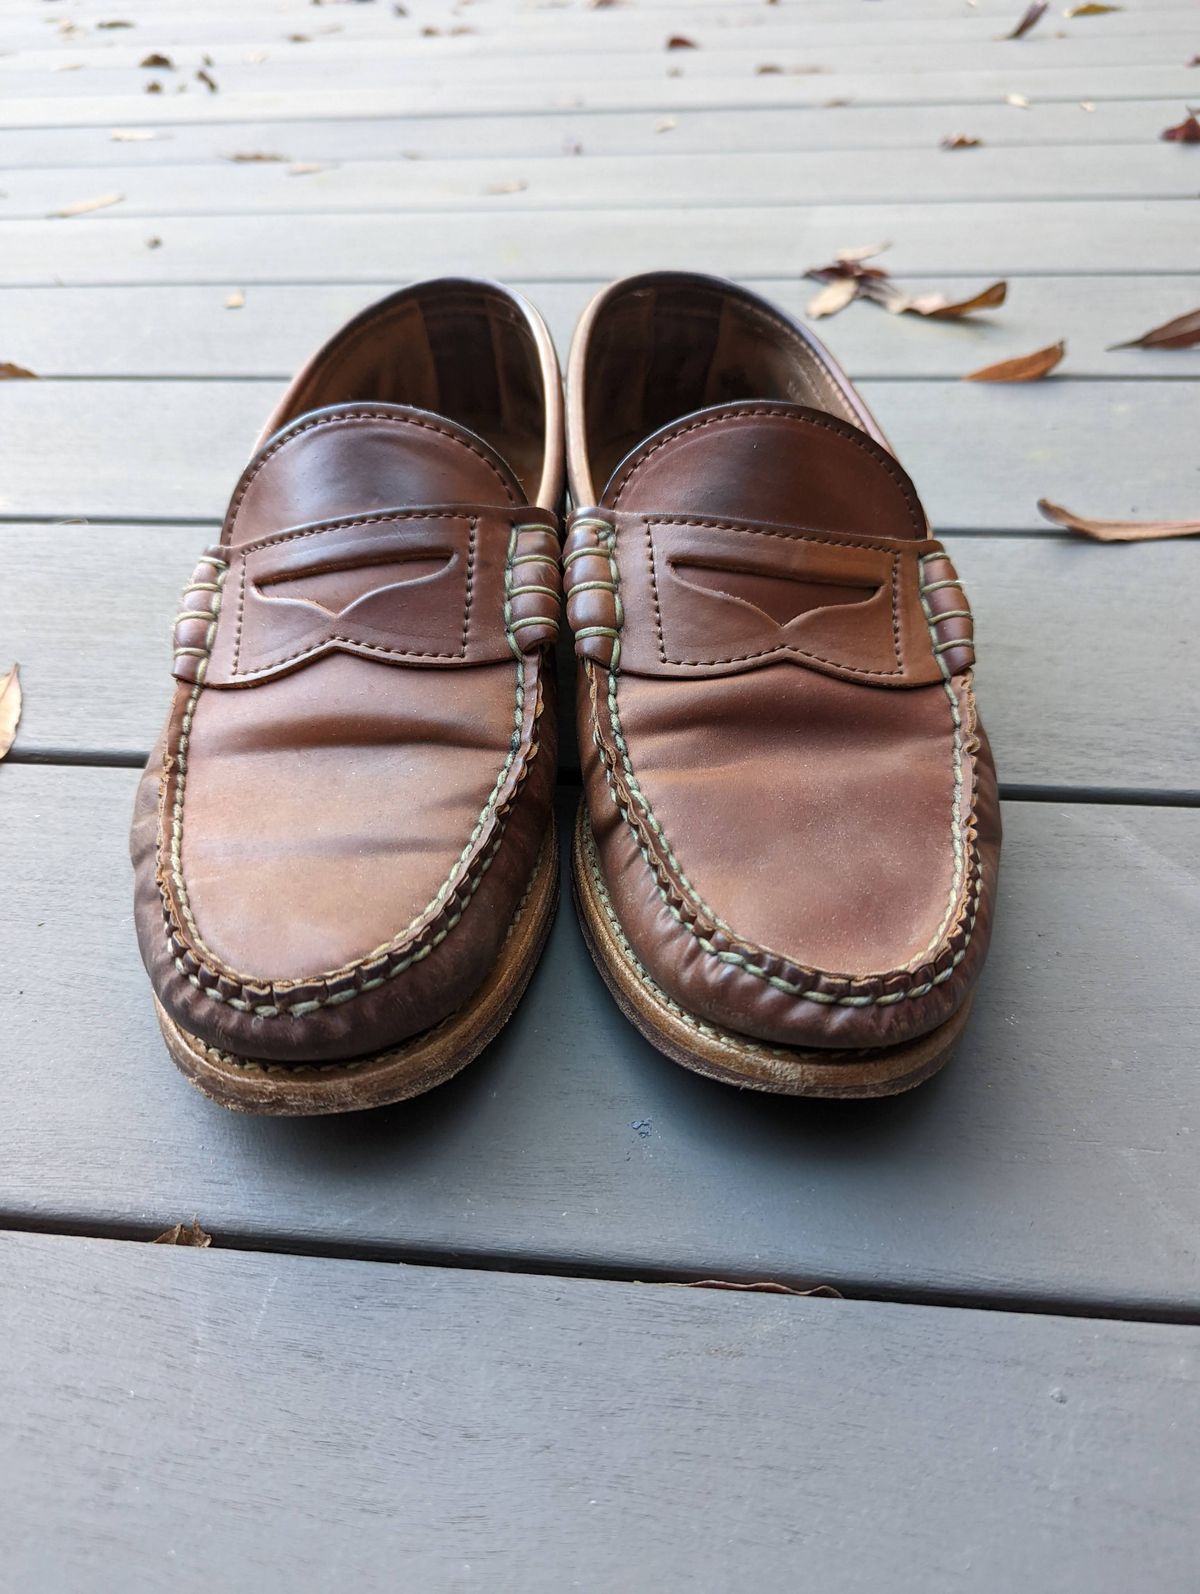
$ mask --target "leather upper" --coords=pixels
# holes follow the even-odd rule
[[[185,1030],[239,1055],[296,1062],[353,1057],[405,1040],[461,1007],[491,968],[533,872],[548,824],[556,757],[553,688],[543,661],[557,634],[560,583],[558,521],[552,507],[531,505],[518,477],[486,441],[451,419],[410,406],[376,400],[338,404],[299,414],[264,442],[237,483],[219,542],[203,551],[174,626],[175,697],[163,739],[143,778],[133,835],[139,941],[160,1001]]]
[[[947,553],[931,535],[915,489],[823,350],[821,382],[841,382],[838,411],[752,394],[682,416],[643,439],[615,469],[597,502],[573,513],[563,556],[567,610],[581,664],[579,709],[586,795],[605,889],[638,962],[665,993],[689,1011],[748,1036],[795,1046],[876,1047],[922,1034],[951,1017],[975,981],[986,947],[1000,841],[994,773],[970,689],[974,651],[971,612]],[[572,359],[569,423],[572,450],[586,445],[589,346],[604,335],[603,305],[585,325]],[[675,278],[632,279],[667,301]],[[575,486],[591,485],[588,463],[571,458]],[[728,326],[712,346],[729,348]]]

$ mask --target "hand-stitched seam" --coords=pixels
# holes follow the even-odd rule
[[[349,965],[317,975],[289,981],[266,981],[225,968],[201,937],[188,900],[182,865],[183,825],[188,749],[193,718],[204,683],[197,681],[185,707],[176,759],[176,788],[171,821],[170,870],[180,908],[195,948],[218,966],[200,965],[216,980],[224,978],[273,992],[324,984],[350,977],[382,957],[393,955],[425,920],[427,932],[454,889],[455,876],[471,854],[489,821],[498,813],[498,797],[521,750],[525,703],[525,658],[517,652],[513,730],[508,753],[464,848],[430,903],[398,935]],[[480,859],[478,874],[460,882],[466,889],[466,900],[433,938],[384,974],[350,990],[340,990],[284,1010],[272,1002],[258,1004],[226,996],[203,983],[177,956],[172,958],[175,968],[198,990],[210,998],[261,1017],[287,1016],[298,1018],[327,1005],[341,1005],[401,974],[433,951],[461,919],[488,871],[504,837],[506,813],[489,852]],[[171,937],[171,904],[164,891],[163,898],[168,943]],[[525,770],[537,747],[534,741],[524,762]],[[540,714],[541,693],[539,687],[535,727]],[[511,566],[506,567],[506,584],[511,584]]]
[[[264,450],[237,488],[226,517],[226,523],[232,528],[241,504],[257,475],[274,454],[305,433],[322,427],[336,425],[352,426],[374,421],[413,426],[438,433],[472,452],[485,464],[500,483],[509,503],[515,506],[519,501],[495,464],[475,444],[441,424],[415,416],[373,411],[356,411],[348,415],[344,413],[329,416],[320,416],[289,429],[286,434]]]
[[[249,554],[295,541],[362,526],[386,524],[402,520],[451,520],[467,524],[469,528],[469,550],[467,588],[467,606],[469,614],[475,538],[478,517],[451,511],[424,512],[413,510],[388,512],[349,519],[336,519],[308,529],[278,533],[229,550],[235,557],[239,556],[239,595],[233,644],[231,674],[249,679],[305,657],[318,654],[326,643],[304,649],[247,672],[239,672],[247,576],[247,558]],[[453,658],[460,654],[386,649],[363,643],[364,648],[412,657]],[[328,638],[325,642],[353,640],[342,638]],[[463,657],[467,649],[464,640]]]
[[[461,657],[465,659],[468,652],[470,621],[473,595],[478,517],[472,516],[469,520],[467,568],[466,573],[466,593],[462,634]]]
[[[850,545],[884,553],[889,557],[893,641],[897,666],[896,670],[873,670],[824,657],[785,640],[760,651],[707,659],[685,659],[669,656],[666,651],[650,525],[667,524],[708,529],[755,532],[762,535],[781,536],[793,541],[809,541],[834,546],[846,545],[826,538],[801,535],[751,526],[740,527],[727,523],[666,518],[657,516],[643,517],[660,658],[663,664],[684,668],[702,668],[734,663],[743,663],[784,653],[864,676],[892,678],[905,674],[900,648],[898,609],[898,556],[896,552],[874,544],[858,542]]]
[[[716,946],[672,903],[661,879],[661,870],[644,843],[635,822],[618,792],[611,757],[600,733],[598,707],[593,690],[594,739],[614,804],[630,829],[664,903],[675,920],[696,939],[703,950],[724,963],[735,965],[788,995],[828,1005],[860,1006],[890,1005],[903,1000],[920,998],[951,978],[967,952],[981,901],[982,876],[978,874],[962,943],[947,966],[929,980],[906,990],[881,994],[837,996],[773,974],[745,954]],[[862,976],[839,975],[826,971],[806,971],[806,978],[822,978],[835,983],[854,986],[886,980],[919,964],[937,947],[954,914],[965,871],[965,852],[962,839],[962,726],[957,701],[945,662],[939,658],[954,727],[954,795],[952,803],[952,845],[955,861],[949,908],[932,942],[903,968]],[[667,861],[692,902],[717,926],[757,956],[769,956],[789,967],[792,961],[756,947],[735,934],[696,891],[681,868],[650,803],[637,782],[620,722],[617,695],[619,673],[618,654],[608,667],[607,703],[613,740],[619,754],[630,793],[665,852]],[[606,539],[615,580],[615,524]]]
[[[885,450],[864,432],[860,437],[850,436],[815,416],[799,417],[777,409],[755,408],[723,413],[694,421],[671,431],[630,462],[626,476],[617,484],[611,504],[617,509],[626,490],[639,471],[659,449],[689,433],[713,425],[731,422],[750,417],[764,417],[778,419],[826,430],[864,452],[889,475],[901,492],[909,518],[918,534],[924,531],[924,522],[918,516],[911,499],[912,489],[899,472],[899,467],[888,461]],[[849,422],[841,422],[841,426],[850,426]]]

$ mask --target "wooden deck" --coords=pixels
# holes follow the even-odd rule
[[[1200,541],[1109,548],[1072,541],[1037,517],[1042,494],[1094,515],[1196,516],[1199,354],[1108,349],[1200,303],[1200,150],[1159,140],[1200,96],[1200,14],[1192,0],[1126,0],[1123,11],[1067,21],[1058,3],[1023,41],[1004,41],[1023,0],[632,0],[608,7],[498,0],[307,4],[307,0],[0,0],[0,354],[41,379],[0,382],[0,668],[21,661],[26,710],[0,789],[0,1589],[18,1591],[294,1590],[711,1591],[818,1587],[832,1594],[1195,1594],[1200,1553],[1200,1061],[1196,1014],[1200,940]],[[187,1088],[162,1047],[132,935],[126,837],[132,791],[169,695],[167,632],[178,592],[285,377],[354,309],[414,275],[466,270],[504,277],[535,297],[563,344],[588,293],[609,276],[666,265],[726,272],[800,310],[814,290],[801,276],[843,247],[887,240],[896,276],[945,290],[1009,279],[1008,305],[968,323],[934,324],[856,304],[821,327],[892,435],[967,583],[978,619],[980,696],[1005,788],[1007,844],[996,942],[962,1053],[945,1075],[894,1103],[827,1106],[739,1096],[661,1060],[623,1020],[588,962],[568,899],[519,1014],[486,1056],[452,1084],[407,1106],[347,1121],[275,1122],[226,1116]],[[1066,337],[1069,355],[1052,379],[1026,387],[962,386],[965,371]],[[712,1278],[834,1287],[844,1301],[674,1288]],[[205,1252],[135,1244],[194,1214],[215,1239]],[[577,758],[564,747],[562,817],[577,800]],[[121,203],[65,220],[50,213],[112,193]],[[957,153],[937,145],[958,130],[985,142]]]

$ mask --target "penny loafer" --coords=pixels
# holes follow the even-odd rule
[[[703,1074],[764,1091],[835,1097],[887,1095],[913,1086],[946,1063],[962,1034],[987,948],[1001,842],[995,770],[974,703],[972,617],[956,573],[878,425],[832,357],[808,331],[757,296],[718,279],[667,272],[628,279],[604,290],[584,313],[571,348],[567,387],[568,473],[573,510],[564,551],[564,583],[578,664],[578,713],[584,792],[572,854],[575,889],[585,935],[602,974],[629,1018],[666,1055]]]
[[[562,416],[558,365],[544,322],[524,300],[495,284],[445,278],[406,288],[355,317],[300,371],[266,425],[233,495],[219,540],[202,553],[174,624],[174,692],[165,729],[141,782],[132,832],[137,933],[167,1045],[178,1066],[208,1095],[233,1109],[290,1114],[342,1111],[401,1100],[445,1080],[477,1055],[513,1011],[551,926],[558,882],[552,812],[556,735],[552,648],[558,631]]]

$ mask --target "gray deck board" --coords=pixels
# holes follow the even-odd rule
[[[133,772],[8,766],[0,771],[0,874],[6,881],[0,964],[6,970],[0,1223],[152,1233],[191,1213],[230,1243],[349,1248],[353,1251],[669,1276],[772,1277],[880,1294],[1168,1315],[1200,1313],[1196,1244],[1200,1213],[1194,1154],[1200,1091],[1194,1056],[1195,988],[1188,975],[1200,953],[1200,812],[1081,804],[1010,804],[997,936],[961,1054],[947,1071],[909,1098],[835,1106],[740,1094],[689,1075],[648,1048],[620,1015],[587,958],[568,898],[519,1012],[487,1054],[449,1085],[406,1106],[344,1120],[275,1121],[234,1116],[206,1102],[176,1073],[161,1042],[132,935],[125,845]]]
[[[567,143],[581,143],[585,155],[675,152],[903,149],[934,150],[945,135],[962,130],[984,140],[987,149],[1138,143],[1153,146],[1169,115],[1159,100],[1095,102],[1039,103],[1022,112],[1004,103],[887,107],[770,107],[679,112],[666,119],[675,124],[659,131],[661,115],[645,111],[596,113],[567,109],[531,116],[517,114],[420,116],[405,113],[403,105],[373,119],[248,121],[210,124],[200,121],[148,128],[156,137],[145,141],[114,141],[107,126],[16,128],[5,131],[3,153],[5,175],[29,166],[121,166],[137,171],[150,166],[223,159],[239,151],[280,152],[293,161],[425,158],[561,155]],[[1164,165],[1189,153],[1157,144]]]
[[[1095,272],[1101,262],[1105,274],[1195,273],[1195,206],[1183,200],[1079,200],[1067,205],[1028,201],[790,207],[739,206],[731,193],[723,206],[689,208],[660,229],[647,207],[580,211],[396,212],[385,225],[372,215],[277,215],[225,217],[123,217],[114,210],[70,219],[12,220],[1,228],[0,286],[164,282],[386,280],[464,270],[518,278],[545,274],[548,260],[561,280],[587,280],[649,269],[700,269],[727,275],[781,276],[825,263],[841,248],[893,240],[893,272],[1000,276]]]
[[[227,287],[221,284],[12,288],[0,298],[6,317],[2,354],[44,377],[260,378],[283,382],[345,320],[398,285],[382,280],[375,284],[255,284],[236,314],[226,309]],[[1003,309],[950,322],[891,315],[865,303],[813,325],[854,379],[957,378],[981,365],[1029,352],[1065,336],[1069,356],[1061,370],[1072,376],[1130,380],[1200,377],[1200,353],[1192,351],[1115,350],[1110,346],[1200,305],[1200,275],[1146,279],[1083,275],[1014,278]],[[515,281],[545,315],[564,361],[576,320],[601,281]],[[802,316],[817,287],[795,275],[744,281],[790,312]],[[938,290],[963,299],[980,288],[978,278],[896,278],[914,291]]]
[[[1127,548],[1087,545],[1048,538],[956,538],[950,544],[975,608],[981,701],[1003,780],[1009,790],[1036,787],[1075,792],[1156,792],[1168,800],[1200,794],[1200,743],[1182,729],[1200,721],[1200,667],[1196,663],[1194,595],[1200,583],[1200,544],[1171,543]],[[21,661],[27,702],[12,759],[130,761],[147,754],[158,732],[168,694],[168,631],[179,593],[211,531],[196,527],[23,526],[0,526],[0,563],[7,573],[0,595],[0,634],[5,652]],[[563,764],[570,771],[578,768],[570,724],[564,726]]]
[[[286,163],[216,163],[208,165],[35,168],[1,173],[0,220],[44,218],[90,194],[120,192],[122,217],[318,213],[324,215],[477,209],[481,211],[690,207],[726,203],[732,195],[743,205],[994,202],[1050,199],[1067,204],[1096,199],[1195,199],[1198,179],[1188,151],[1152,143],[1110,146],[1100,162],[1091,146],[1061,147],[1052,162],[1036,147],[947,152],[943,149],[876,151],[865,161],[860,151],[811,152],[800,162],[794,152],[711,153],[701,162],[660,136],[653,154],[564,158],[561,149],[549,157],[515,156],[465,160],[354,160],[296,178]],[[502,190],[512,182],[525,185],[514,194]]]
[[[168,1586],[185,1594],[287,1594],[326,1574],[364,1594],[403,1587],[527,1594],[565,1589],[718,1592],[741,1586],[749,1568],[765,1587],[794,1587],[796,1575],[847,1594],[941,1594],[1054,1588],[1065,1594],[1191,1594],[1199,1494],[1190,1435],[1200,1414],[1200,1329],[1042,1318],[536,1278],[8,1235],[0,1243],[9,1288],[0,1379],[0,1472],[8,1515],[5,1577],[22,1590],[86,1587],[93,1594],[142,1594]]]
[[[929,516],[941,531],[1051,531],[1035,509],[1042,495],[1088,514],[1182,517],[1194,512],[1194,485],[1181,464],[1195,435],[1189,384],[1051,380],[1027,388],[941,382],[867,381],[861,387],[922,494]],[[219,519],[279,384],[252,381],[207,383],[109,381],[64,383],[10,382],[0,384],[0,424],[11,452],[0,488],[0,514],[6,518]],[[1103,448],[1081,449],[1080,438],[1103,439]],[[61,439],[69,427],[74,446],[64,453]],[[870,314],[873,307],[859,306],[846,313]]]

